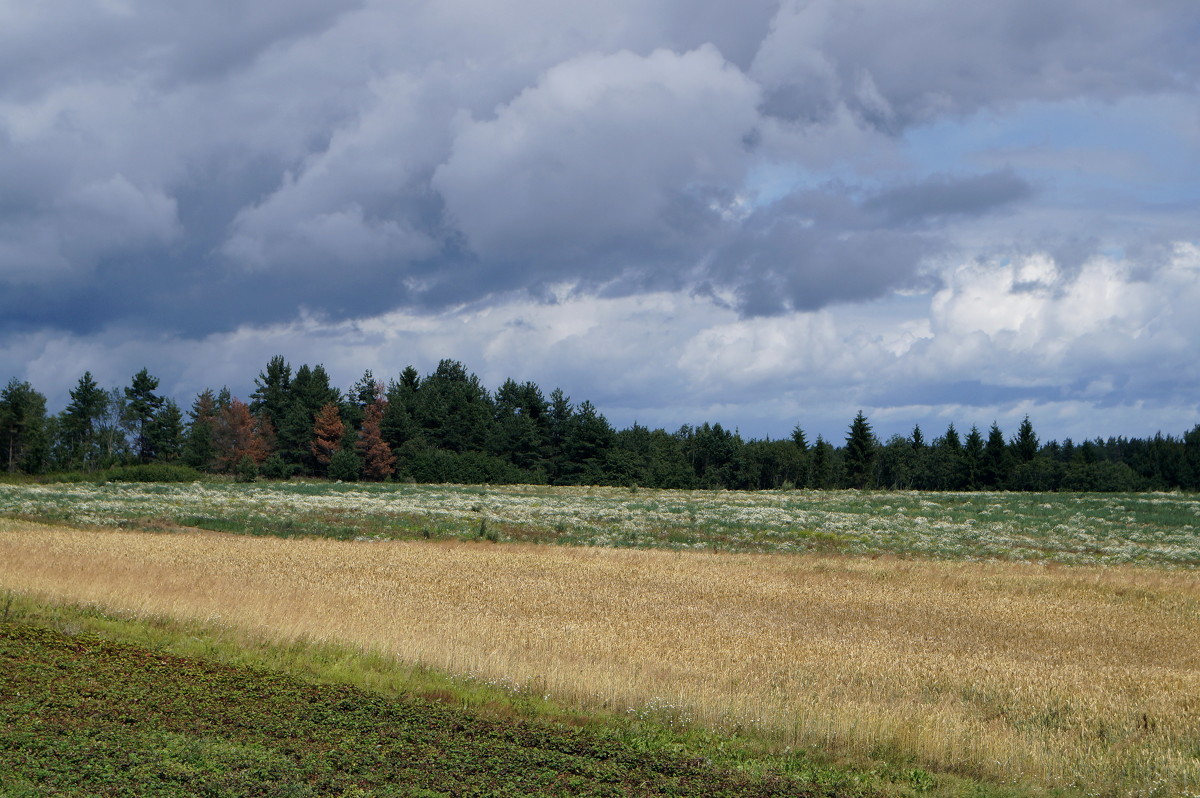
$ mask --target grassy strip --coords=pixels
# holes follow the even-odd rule
[[[1200,503],[1193,494],[1052,494],[814,491],[769,491],[750,493],[529,486],[469,486],[295,482],[258,484],[109,482],[105,484],[0,484],[0,516],[84,525],[123,526],[157,530],[188,527],[239,533],[346,539],[480,539],[611,547],[697,549],[743,552],[878,554],[941,559],[999,559],[1085,565],[1132,564],[1180,569],[1200,568]]]
[[[43,604],[10,593],[0,604],[0,775],[0,795],[293,795],[298,796],[431,795],[775,795],[862,798],[869,796],[1026,796],[1032,793],[884,765],[853,769],[800,753],[770,754],[744,739],[669,728],[650,719],[570,712],[540,698],[393,663],[383,658],[326,645],[271,645],[211,626],[118,618],[90,608]]]

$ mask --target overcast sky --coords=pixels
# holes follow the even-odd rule
[[[124,385],[145,365],[185,407],[200,389],[225,385],[244,397],[272,354],[326,367],[343,389],[369,368],[386,380],[410,363],[426,374],[443,357],[461,360],[493,389],[507,376],[592,401],[618,426],[720,422],[749,436],[786,437],[794,424],[839,440],[860,408],[883,438],[921,423],[928,434],[998,421],[1009,434],[1027,413],[1042,437],[1179,434],[1200,422],[1200,12],[1196,0],[924,0],[576,0],[353,0],[43,0],[0,0],[0,379],[29,379],[59,410],[85,368],[106,386]]]

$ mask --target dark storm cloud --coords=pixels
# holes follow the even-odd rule
[[[1113,99],[1131,94],[1171,90],[1194,91],[1200,67],[1191,45],[1200,29],[1200,12],[1191,0],[1116,0],[1100,9],[1087,0],[1015,0],[1003,3],[949,2],[920,4],[818,0],[784,4],[757,56],[752,72],[766,88],[765,111],[790,119],[811,120],[845,103],[875,125],[892,130],[948,114],[967,114],[979,109],[1029,100],[1055,100],[1084,96]]]
[[[952,178],[898,172],[879,180],[867,163],[879,148],[894,162],[905,126],[1029,100],[1120,97],[1135,92],[1196,89],[1197,65],[1190,52],[1200,13],[1192,2],[1117,2],[1099,13],[1082,1],[902,5],[888,2],[718,2],[617,0],[605,3],[368,2],[215,2],[193,7],[136,0],[64,3],[14,5],[0,13],[0,326],[9,331],[47,325],[87,332],[117,322],[196,333],[293,318],[302,309],[343,319],[396,307],[444,308],[513,292],[552,297],[558,284],[617,294],[686,286],[730,297],[749,316],[868,299],[918,280],[922,262],[943,251],[955,228],[1033,199],[1027,179],[1014,170]],[[756,198],[750,175],[778,163],[845,165],[842,188],[794,191],[769,202]]]
[[[297,0],[247,3],[236,0],[214,0],[201,4],[162,3],[151,0],[62,0],[53,4],[33,4],[1,13],[5,24],[0,25],[0,95],[30,96],[75,82],[148,80],[175,83],[215,78],[248,65],[268,48],[323,29],[345,11],[362,6],[361,0]]]
[[[745,221],[734,240],[717,255],[708,273],[716,286],[733,286],[740,310],[749,315],[768,315],[795,310],[815,310],[831,303],[872,299],[914,281],[922,259],[937,252],[942,244],[927,234],[889,228],[852,200],[847,191],[831,187],[823,191],[806,192],[759,211]]]
[[[1033,190],[1030,184],[1010,171],[1000,171],[982,175],[960,178],[936,176],[908,185],[891,188],[869,199],[864,205],[865,210],[879,213],[891,224],[911,224],[957,216],[977,216],[1031,196]]]
[[[817,190],[798,193],[748,215],[705,273],[715,286],[733,286],[740,310],[749,315],[768,315],[796,310],[816,310],[831,303],[871,300],[896,289],[915,287],[920,280],[920,266],[929,258],[945,252],[950,247],[939,230],[949,218],[983,216],[1033,194],[1030,185],[1012,173],[1003,171],[981,175],[955,178],[939,176],[889,188],[860,202],[853,187],[833,182]]]

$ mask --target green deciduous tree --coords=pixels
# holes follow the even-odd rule
[[[130,446],[130,439],[135,435],[136,429],[135,422],[129,410],[129,404],[122,389],[114,387],[105,393],[106,397],[105,409],[95,428],[95,438],[98,450],[98,465],[103,468],[126,463],[135,455]]]
[[[31,384],[13,378],[0,393],[0,454],[9,473],[20,470],[30,473],[38,473],[45,467],[49,453],[46,431],[46,399]]]

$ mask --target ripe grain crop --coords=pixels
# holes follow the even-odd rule
[[[1200,585],[1194,574],[1137,568],[1070,568],[1048,565],[682,552],[419,541],[367,542],[69,529],[0,520],[0,587],[140,614],[211,620],[278,638],[340,641],[580,705],[655,715],[670,722],[752,731],[782,746],[813,747],[849,755],[872,756],[996,780],[1082,787],[1097,795],[1183,795],[1200,793]]]

